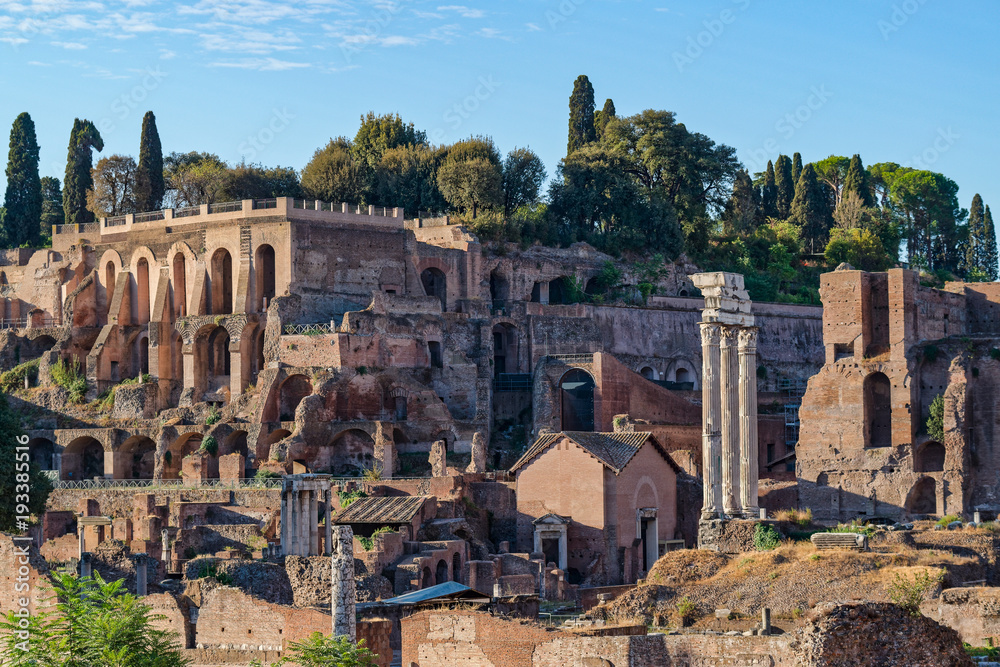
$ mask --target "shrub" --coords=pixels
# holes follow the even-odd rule
[[[209,426],[213,425],[219,422],[221,418],[221,414],[216,406],[212,406],[209,411],[208,415],[205,420],[205,424]]]
[[[943,395],[938,394],[933,400],[929,408],[929,416],[926,423],[927,432],[930,437],[939,442],[943,442],[944,438],[944,428],[943,424],[944,412],[944,408]]]
[[[870,538],[874,536],[876,532],[876,530],[874,526],[859,524],[855,522],[848,524],[840,524],[835,527],[830,528],[825,532],[836,533],[858,533],[863,534]]]
[[[212,436],[211,435],[204,437],[198,451],[209,454],[211,456],[215,457],[218,453],[218,445],[217,440]]]
[[[197,578],[213,578],[221,584],[227,586],[233,585],[233,578],[227,573],[218,571],[216,563],[212,562],[201,563]]]
[[[694,621],[697,617],[697,605],[686,596],[678,601],[676,605],[677,615],[681,621],[682,624],[687,624]]]
[[[935,525],[947,528],[949,524],[961,520],[961,517],[954,515],[947,515],[942,517],[937,521]]]
[[[889,586],[888,592],[890,600],[911,616],[920,616],[919,606],[926,594],[935,589],[943,579],[943,573],[932,574],[926,570],[915,574],[912,580],[898,573],[895,575],[893,583]]]
[[[292,664],[302,667],[373,667],[378,656],[366,647],[363,639],[355,643],[347,636],[325,636],[317,632],[302,642],[292,642],[288,648],[289,655],[270,665],[270,667]],[[263,662],[255,660],[250,663],[252,667],[266,667]]]
[[[262,469],[257,470],[254,477],[255,480],[261,480],[280,479],[282,475],[267,469]]]
[[[50,371],[53,382],[58,386],[64,389],[69,393],[71,401],[75,403],[82,403],[87,390],[87,384],[85,376],[80,371],[80,367],[79,363],[75,361],[68,363],[64,360],[60,360],[57,364],[51,367]]]
[[[337,493],[340,500],[342,509],[347,507],[354,502],[362,498],[367,497],[367,495],[364,491],[357,490],[349,492],[341,491]]]
[[[0,391],[7,393],[11,393],[24,387],[26,376],[31,383],[37,379],[40,359],[36,359],[20,364],[11,369],[0,374]]]
[[[779,533],[770,525],[759,523],[755,525],[753,538],[754,546],[757,551],[769,551],[775,549],[780,543],[781,539]]]
[[[358,536],[358,540],[366,552],[372,550],[378,537],[385,534],[393,532],[393,528],[389,526],[382,526],[373,532],[373,533],[370,537]]]

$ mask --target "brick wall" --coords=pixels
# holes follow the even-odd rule
[[[314,609],[289,607],[270,603],[248,596],[236,588],[220,587],[204,593],[203,602],[199,612],[196,633],[196,644],[209,648],[241,648],[244,644],[248,646],[267,646],[287,648],[289,642],[301,641],[314,632],[329,634],[332,628],[332,620],[329,614]]]

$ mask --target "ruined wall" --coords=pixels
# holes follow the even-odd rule
[[[259,645],[286,648],[290,642],[305,640],[313,632],[329,634],[332,628],[332,619],[328,613],[312,609],[283,606],[250,597],[235,588],[219,587],[204,593],[198,616],[197,631],[197,643],[203,647],[220,648],[242,648]]]

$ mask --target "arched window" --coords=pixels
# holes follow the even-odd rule
[[[437,562],[435,576],[436,584],[440,584],[449,581],[447,560],[442,559]]]
[[[888,377],[879,371],[868,376],[864,382],[864,413],[865,443],[867,447],[887,447],[892,445],[891,428],[891,385]]]
[[[255,263],[257,301],[256,306],[257,311],[265,311],[275,296],[276,285],[275,268],[275,252],[272,246],[266,244],[259,247],[256,252]]]
[[[150,283],[149,266],[145,257],[138,260],[136,275],[137,296],[135,314],[137,324],[147,324],[150,320]]]
[[[642,377],[648,380],[652,381],[656,379],[656,374],[655,370],[648,366],[641,368],[640,373]]]
[[[906,509],[912,515],[933,515],[937,514],[937,503],[936,482],[933,478],[927,477],[921,477],[916,483],[909,493],[906,500]]]
[[[232,258],[228,250],[220,248],[213,255],[211,261],[211,310],[211,314],[231,314],[233,310],[233,299]]]
[[[438,268],[432,267],[424,270],[421,274],[421,281],[426,295],[436,297],[440,299],[442,306],[442,311],[447,311],[447,280],[445,274]]]
[[[174,310],[175,318],[187,316],[186,268],[186,260],[183,253],[178,252],[175,256],[173,262],[173,288]]]
[[[594,431],[594,395],[595,383],[591,375],[580,369],[573,369],[566,373],[560,381],[561,405],[562,410],[561,431]]]

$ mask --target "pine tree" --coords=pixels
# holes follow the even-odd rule
[[[800,177],[803,165],[802,162],[801,153],[795,152],[792,159],[792,174],[793,184],[797,183]]]
[[[984,253],[984,268],[990,281],[997,281],[1000,276],[1000,256],[998,256],[997,239],[996,232],[989,206],[985,206],[984,217],[984,225],[986,232],[986,249]]]
[[[761,207],[764,218],[776,218],[778,215],[776,203],[776,193],[775,174],[774,167],[770,159],[767,164],[764,183],[762,190],[762,200]]]
[[[567,156],[583,146],[596,140],[596,132],[594,124],[594,93],[593,88],[586,75],[579,75],[575,81],[573,92],[570,98],[570,111]]]
[[[830,213],[828,209],[827,199],[824,187],[818,180],[812,164],[806,164],[795,189],[795,195],[790,208],[790,220],[802,229],[802,235],[810,252],[814,253],[825,248],[830,227]]]
[[[610,98],[605,101],[604,107],[599,111],[595,112],[595,133],[598,140],[603,136],[604,130],[610,120],[616,117],[616,110],[613,102]]]
[[[92,148],[103,151],[103,139],[92,121],[75,119],[69,143],[67,164],[63,192],[63,205],[66,224],[79,224],[93,221],[93,215],[87,208],[87,191],[93,188],[92,173]]]
[[[855,193],[860,199],[863,205],[869,208],[873,206],[872,193],[869,185],[867,172],[864,167],[859,155],[855,154],[851,158],[845,178],[842,195],[842,197],[846,196],[849,191]]]
[[[137,212],[155,211],[161,208],[165,190],[162,149],[154,115],[152,111],[148,111],[143,118],[139,157],[135,180],[135,203]]]
[[[746,170],[742,170],[737,173],[734,183],[731,197],[727,203],[723,216],[725,228],[728,233],[749,234],[753,232],[757,224],[760,206],[760,197],[758,188],[754,186],[749,174]]]
[[[775,164],[776,207],[778,213],[778,217],[784,219],[789,217],[791,212],[791,204],[796,191],[796,182],[793,178],[792,171],[792,162],[787,155],[779,155]]]
[[[29,114],[23,112],[14,121],[10,136],[8,165],[6,171],[7,184],[5,196],[5,215],[1,232],[8,247],[19,247],[26,243],[35,243],[40,239],[41,231],[42,196],[39,172],[39,151],[34,124]]]

